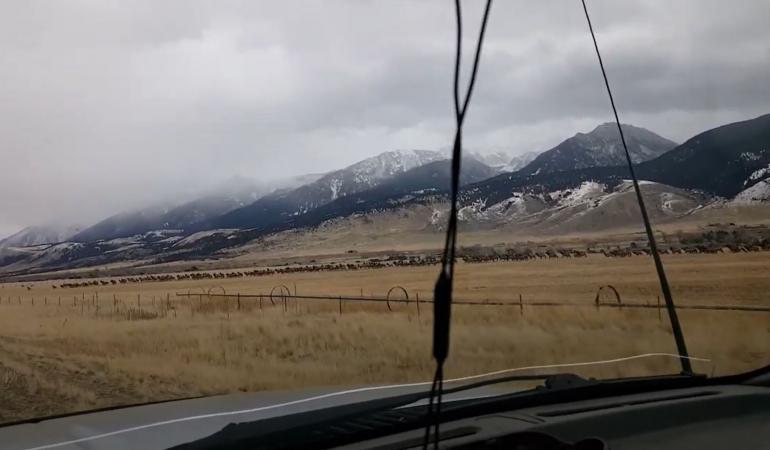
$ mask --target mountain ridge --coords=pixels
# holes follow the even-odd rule
[[[522,169],[531,174],[543,172],[548,173],[596,167],[617,166],[625,164],[626,160],[621,138],[615,123],[608,122],[599,125],[588,133],[578,133],[571,137],[566,139],[554,147],[541,153]],[[636,164],[653,159],[676,147],[676,143],[660,136],[646,129],[627,124],[622,124],[623,132],[632,161]]]

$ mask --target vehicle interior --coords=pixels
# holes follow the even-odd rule
[[[768,78],[770,52],[748,30],[768,6],[746,1],[747,8],[694,2],[686,7],[579,0],[556,5],[458,0],[408,6],[385,19],[378,8],[357,20],[360,3],[297,5],[274,18],[267,1],[263,13],[240,3],[222,6],[227,15],[182,13],[180,4],[162,22],[162,6],[122,4],[104,15],[129,24],[121,31],[97,28],[106,41],[85,52],[99,62],[97,47],[130,41],[131,49],[142,48],[131,13],[180,28],[149,27],[148,35],[181,33],[182,39],[160,45],[151,58],[159,73],[123,70],[108,77],[137,77],[119,98],[133,114],[142,147],[160,127],[166,148],[191,147],[159,158],[160,175],[189,166],[190,173],[282,172],[293,178],[238,198],[234,190],[128,212],[114,208],[123,194],[121,166],[132,176],[134,154],[101,150],[131,139],[110,134],[106,110],[91,118],[84,137],[61,145],[109,153],[111,175],[99,187],[84,182],[83,191],[106,191],[93,217],[112,216],[75,232],[43,238],[41,228],[0,242],[0,449],[370,449],[374,450],[447,449],[770,449],[770,188],[770,114],[731,123],[703,110],[732,94],[736,100],[721,117],[736,117],[770,99],[769,89],[748,75]],[[606,120],[589,133],[580,132],[517,168],[506,155],[504,168],[481,162],[476,149],[488,155],[518,132],[541,100],[540,83],[571,111],[571,125]],[[727,15],[724,37],[750,42],[734,52],[712,43],[733,62],[722,72],[695,58],[699,28],[685,29],[674,19],[649,20],[655,8],[666,9],[678,20]],[[332,169],[361,151],[332,149],[359,134],[374,142],[383,128],[407,144],[427,142],[442,151],[389,151],[341,169]],[[28,12],[35,42],[11,42],[7,70],[18,61],[21,85],[40,90],[42,75],[19,62],[55,41],[44,31],[45,7]],[[431,127],[402,108],[423,102],[444,121],[421,140],[378,119],[382,115]],[[660,81],[683,75],[679,89],[727,86],[685,118],[685,106]],[[35,153],[34,133],[8,132],[8,167]],[[560,33],[513,30],[530,20],[541,25],[568,7],[570,28]],[[25,188],[0,200],[14,228],[27,211],[9,198],[26,198]],[[681,145],[625,122],[666,124]],[[346,102],[384,104],[377,110],[336,112],[337,93]],[[37,94],[26,93],[14,111],[3,116],[14,120],[34,110]],[[409,28],[433,13],[437,18],[412,46]],[[263,39],[279,39],[271,48],[229,53],[217,44],[246,48]],[[197,176],[183,176],[146,194],[157,199]],[[335,88],[319,96],[301,85],[302,74]],[[558,55],[561,60],[534,74],[526,59]],[[67,39],[94,41],[86,18],[83,32],[69,22]],[[79,109],[105,93],[93,82],[76,102]],[[195,42],[223,30],[196,63]],[[313,127],[311,145],[294,137],[281,141],[269,133],[300,134]],[[209,94],[228,111],[197,111]],[[373,54],[392,44],[401,47],[391,61]],[[506,85],[526,76],[530,85],[512,94]],[[552,129],[556,119],[545,118],[525,130]],[[155,91],[151,84],[169,73],[173,82]],[[47,87],[76,91],[64,77]],[[238,123],[219,135],[207,126]],[[509,120],[501,111],[520,107],[525,110]],[[270,149],[238,160],[258,145]],[[238,89],[259,84],[252,98]],[[313,51],[291,53],[299,41]],[[676,62],[648,68],[666,56]],[[390,37],[382,42],[364,42],[373,35]],[[88,173],[86,169],[62,167],[62,172]],[[656,32],[666,39],[645,44]],[[256,34],[227,31],[243,26]],[[46,186],[53,205],[58,194]]]

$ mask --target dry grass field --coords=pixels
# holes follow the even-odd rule
[[[289,301],[287,312],[282,305],[242,298],[240,311],[234,298],[176,297],[186,292],[268,293],[274,286],[285,285],[301,294],[366,295],[383,296],[394,284],[405,287],[412,298],[430,299],[437,266],[333,272],[309,272],[262,277],[121,284],[84,288],[60,288],[61,281],[0,284],[0,422],[112,405],[230,392],[427,380],[432,376],[430,304],[423,304],[419,317],[414,303],[394,305],[390,312],[384,304],[344,302],[342,315],[337,301]],[[656,309],[592,308],[598,286],[612,284],[618,289],[624,303],[655,303],[659,290],[650,257],[610,258],[593,256],[579,259],[557,259],[458,265],[457,298],[478,301],[511,301],[513,306],[455,306],[452,327],[452,348],[447,370],[448,378],[519,366],[611,358],[641,353],[675,351],[665,312],[660,320]],[[770,306],[770,252],[665,256],[675,298],[679,304],[741,304]],[[712,359],[714,364],[695,364],[696,370],[720,374],[746,370],[770,363],[770,312],[680,311],[680,316],[691,354]],[[577,370],[581,374],[595,376],[638,375],[677,371],[676,361],[652,358],[622,364]],[[525,304],[536,301],[574,302],[582,307],[538,307]],[[523,315],[518,305],[519,293],[525,301]]]

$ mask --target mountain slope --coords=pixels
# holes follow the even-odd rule
[[[529,174],[548,173],[594,167],[617,166],[627,163],[620,136],[615,123],[604,123],[588,133],[579,133],[572,137],[565,140],[555,147],[540,154],[523,169]],[[656,158],[675,147],[675,143],[645,129],[625,124],[622,127],[633,163],[638,163]]]
[[[741,191],[766,178],[769,173],[760,171],[770,166],[770,113],[753,119],[725,125],[698,134],[673,150],[654,160],[639,164],[639,177],[676,186],[702,190],[726,197],[733,197]]]
[[[498,173],[502,173],[508,171],[510,171],[509,164],[511,160],[511,156],[505,152],[499,151],[490,153],[486,153],[470,151],[471,152],[467,152],[468,157],[473,158],[494,169]]]
[[[373,188],[386,180],[420,166],[437,161],[445,160],[445,156],[439,152],[423,150],[387,151],[372,158],[368,158],[343,169],[328,173],[316,181],[293,190],[264,197],[246,206],[232,211],[206,224],[200,228],[250,228],[259,227],[265,223],[280,220],[303,214],[337,199]]]
[[[718,127],[699,134],[657,158],[635,165],[637,178],[685,189],[706,191],[711,194],[730,198],[770,176],[770,114]],[[631,176],[624,162],[619,166],[594,167],[554,172],[530,170],[531,165],[519,172],[503,174],[465,188],[463,195],[469,202],[483,198],[489,198],[493,203],[502,200],[513,191],[541,192],[573,188],[586,181],[593,181],[613,185]]]
[[[56,243],[66,241],[79,231],[79,227],[75,226],[29,226],[12,235],[0,240],[0,248],[15,247],[23,247],[44,244]]]
[[[422,165],[397,175],[368,190],[344,196],[301,215],[282,216],[280,212],[285,205],[279,201],[261,204],[278,208],[266,216],[252,229],[218,229],[203,231],[186,236],[172,230],[156,231],[124,238],[86,242],[69,242],[20,248],[0,254],[0,273],[22,273],[36,270],[79,267],[129,260],[146,260],[167,261],[205,256],[224,248],[238,246],[270,233],[294,228],[318,226],[326,220],[375,210],[396,208],[426,193],[443,193],[449,188],[451,161],[445,159]],[[467,158],[463,163],[461,183],[475,182],[489,177],[495,173],[493,169],[471,158]]]
[[[168,203],[166,204],[160,204],[134,211],[124,212],[111,216],[80,232],[73,237],[73,241],[82,242],[113,239],[119,237],[129,236],[143,233],[149,230],[164,228],[165,218],[169,211],[173,209],[174,205]]]
[[[378,210],[395,208],[426,196],[441,195],[448,191],[451,181],[451,160],[440,160],[411,170],[391,179],[372,189],[344,197],[306,213],[276,224],[265,231],[277,231],[292,228],[320,225],[325,220]],[[496,173],[494,169],[471,157],[463,159],[460,181],[461,185],[472,183],[487,179]]]
[[[83,230],[73,237],[74,241],[82,242],[106,240],[143,234],[156,230],[175,230],[188,231],[205,222],[251,203],[265,195],[278,189],[289,189],[319,179],[322,175],[313,174],[289,178],[272,182],[260,182],[250,179],[234,177],[198,198],[181,204],[163,203],[133,211],[120,213],[103,220]]]
[[[509,160],[507,164],[503,169],[508,172],[512,172],[517,171],[525,167],[531,163],[540,153],[533,151],[529,151],[515,156]]]
[[[497,228],[512,224],[520,231],[529,229],[538,233],[559,233],[582,232],[623,227],[636,227],[641,223],[641,217],[632,183],[626,179],[616,184],[607,184],[594,181],[585,181],[571,188],[540,192],[525,191],[511,192],[510,197],[493,203],[483,199],[476,200],[461,209],[458,216],[460,221],[470,226],[483,226]],[[656,224],[684,216],[713,202],[713,198],[707,195],[644,180],[640,185],[650,217]]]

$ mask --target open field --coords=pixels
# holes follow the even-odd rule
[[[62,280],[0,284],[0,422],[111,405],[226,392],[425,380],[432,376],[433,363],[430,357],[431,321],[429,304],[424,305],[418,317],[415,304],[395,304],[391,313],[384,304],[344,302],[342,315],[337,301],[290,301],[286,312],[281,304],[242,299],[240,311],[232,298],[176,297],[181,292],[269,293],[274,286],[285,285],[301,294],[365,295],[384,296],[393,285],[403,286],[413,298],[429,299],[438,266],[330,272],[310,272],[256,277],[135,283],[83,288],[58,288]],[[452,348],[446,376],[451,377],[526,365],[593,360],[643,353],[676,351],[665,314],[659,319],[657,310],[525,306],[528,301],[562,301],[591,306],[599,286],[613,284],[625,303],[656,303],[659,289],[650,257],[611,258],[593,257],[457,265],[457,299],[509,301],[516,306],[456,306],[453,317]],[[728,254],[666,255],[664,259],[678,304],[733,304],[770,306],[770,252]],[[682,311],[680,315],[691,355],[711,358],[715,364],[695,364],[696,370],[730,374],[770,363],[770,312]],[[577,371],[583,375],[601,376],[636,375],[677,371],[676,360],[649,359]],[[519,293],[525,302],[523,315],[518,306]]]

